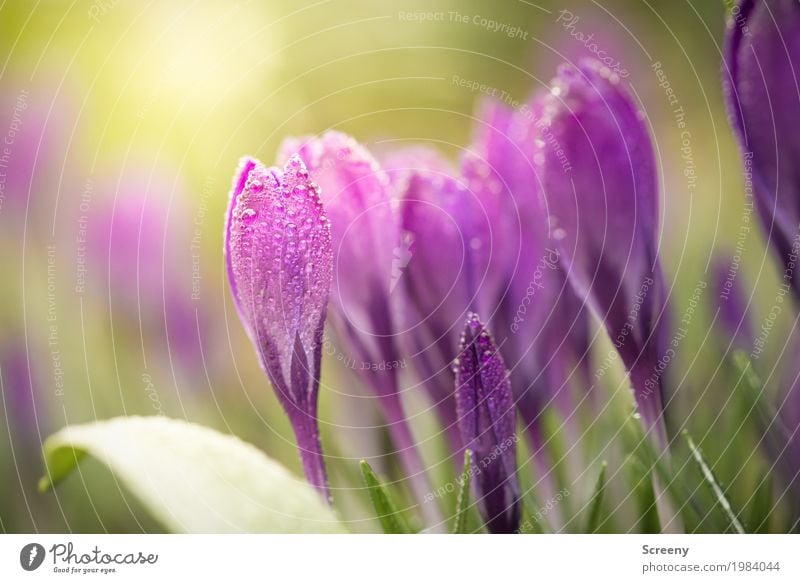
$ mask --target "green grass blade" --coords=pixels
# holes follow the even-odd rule
[[[569,479],[567,465],[568,457],[568,447],[564,433],[565,425],[560,415],[552,408],[546,408],[542,413],[541,417],[543,436],[546,450],[551,461],[551,469],[552,475],[555,479],[555,485],[558,491],[569,491],[572,485]],[[560,510],[563,516],[571,515],[570,501],[566,497],[561,501]]]
[[[361,460],[360,465],[363,479],[369,493],[370,498],[377,517],[385,533],[390,534],[408,534],[412,532],[409,526],[398,510],[385,486],[382,484],[366,460]]]
[[[704,459],[700,450],[694,443],[687,431],[684,431],[683,434],[693,458],[697,464],[703,475],[705,481],[711,489],[719,505],[729,521],[732,528],[739,534],[744,534],[745,532],[743,527],[724,492],[720,486],[713,472]]]
[[[766,475],[759,485],[753,497],[747,523],[751,532],[756,533],[769,533],[770,518],[773,510],[773,500],[772,481],[771,476]]]
[[[472,470],[472,453],[470,449],[465,450],[463,469],[461,476],[461,481],[458,493],[455,515],[455,520],[452,532],[454,534],[466,534],[467,514],[470,498],[470,486]]]
[[[663,451],[659,451],[651,439],[647,438],[642,428],[641,422],[635,416],[629,416],[623,434],[626,445],[631,455],[637,458],[642,466],[641,471],[645,468],[650,468],[651,472],[665,490],[673,504],[678,508],[685,525],[691,532],[702,522],[706,513],[693,497],[694,487],[688,483],[683,472],[676,474],[673,470],[673,465],[670,458]],[[727,525],[720,520],[718,530],[722,529]]]
[[[638,456],[634,454],[628,458],[628,470],[634,499],[638,508],[638,514],[637,527],[640,532],[648,534],[661,533],[661,528],[653,482],[652,472],[649,466]]]
[[[587,533],[596,533],[601,523],[603,508],[603,500],[606,482],[607,461],[603,461],[599,475],[595,486],[590,508],[588,523],[586,530]]]
[[[791,439],[791,431],[781,422],[781,418],[775,409],[765,397],[764,385],[756,372],[747,354],[742,351],[735,351],[732,359],[735,369],[741,381],[737,384],[737,389],[741,387],[744,392],[747,410],[743,412],[745,417],[754,417],[760,434],[765,434],[765,438],[772,446],[781,450],[786,442]]]

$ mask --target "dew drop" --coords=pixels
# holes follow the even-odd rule
[[[247,208],[242,211],[240,216],[243,223],[247,226],[251,225],[257,217],[257,214],[255,210],[251,208]]]

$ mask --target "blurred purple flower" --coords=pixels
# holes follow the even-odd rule
[[[89,278],[103,282],[113,316],[119,321],[125,318],[132,319],[149,342],[142,341],[142,347],[167,345],[169,357],[182,365],[183,372],[199,376],[204,366],[201,338],[212,335],[211,322],[192,300],[188,284],[194,276],[187,267],[192,265],[187,225],[187,212],[182,204],[183,190],[169,174],[134,166],[123,168],[114,185],[104,180],[97,186],[89,185],[89,194],[96,196],[102,193],[104,197],[95,204],[86,203],[86,220],[77,220],[76,224],[87,231],[79,236],[86,241],[88,260],[87,273]],[[204,365],[209,369],[209,358]]]
[[[758,213],[771,243],[779,254],[783,263],[785,284],[793,288],[796,295],[800,296],[800,270],[797,261],[800,245],[800,178],[796,167],[800,159],[800,92],[797,80],[797,64],[800,60],[800,4],[795,0],[743,0],[734,8],[728,27],[725,65],[723,80],[730,119],[739,139],[747,178],[751,178]]]
[[[320,185],[322,198],[331,223],[335,259],[330,320],[338,339],[351,353],[347,355],[348,367],[356,370],[366,385],[376,394],[390,433],[418,499],[422,499],[430,490],[424,471],[424,465],[415,444],[400,398],[397,371],[401,356],[397,341],[397,316],[390,299],[398,251],[402,248],[397,222],[392,206],[390,181],[386,173],[368,151],[348,135],[331,131],[318,138],[287,139],[281,148],[284,157],[295,150],[305,163],[315,182]],[[434,505],[426,505],[422,507],[433,519]]]
[[[516,441],[514,401],[504,361],[488,332],[475,314],[469,314],[461,339],[458,358],[454,362],[456,403],[459,427],[465,448],[473,452],[472,474],[480,508],[488,530],[493,533],[511,533],[518,529],[521,515],[521,494],[516,472]]]
[[[432,150],[419,148],[389,156],[386,162],[399,203],[401,228],[410,246],[410,259],[400,282],[406,301],[403,309],[413,362],[426,389],[431,393],[445,428],[452,428],[452,387],[449,377],[442,373],[454,357],[463,320],[469,310],[486,313],[499,337],[502,354],[512,363],[511,384],[518,407],[537,448],[541,444],[537,438],[540,411],[559,394],[562,405],[566,391],[569,364],[581,361],[588,347],[588,322],[582,304],[566,281],[565,275],[558,262],[558,253],[546,240],[547,222],[539,207],[537,179],[532,158],[537,134],[536,113],[528,104],[514,110],[494,101],[486,101],[478,113],[473,143],[463,156],[458,174]]]
[[[753,346],[754,335],[751,322],[748,313],[748,299],[743,290],[739,278],[742,274],[732,270],[732,262],[718,257],[714,260],[712,275],[713,308],[719,311],[719,325],[727,338],[732,344],[732,348],[749,352]]]
[[[536,155],[544,186],[542,201],[549,216],[551,236],[558,248],[572,285],[604,323],[629,373],[639,409],[649,427],[654,427],[657,440],[664,442],[663,405],[663,373],[658,366],[667,337],[665,286],[657,252],[658,212],[657,176],[651,140],[642,116],[615,76],[598,63],[586,62],[579,67],[563,66],[541,103],[546,139],[541,139]]]
[[[47,84],[37,84],[30,88],[21,78],[17,88],[11,74],[0,93],[0,134],[4,145],[0,150],[0,218],[5,214],[10,215],[9,228],[13,228],[25,214],[43,210],[52,204],[51,196],[58,191],[55,179],[69,173],[68,150],[69,126],[72,122],[72,95],[67,85]],[[31,221],[31,229],[36,225],[36,221]]]
[[[241,319],[260,356],[261,363],[294,429],[303,466],[308,481],[329,499],[328,486],[319,436],[317,410],[323,331],[332,278],[332,261],[331,227],[319,196],[319,189],[309,178],[308,171],[298,156],[291,156],[283,169],[265,167],[255,160],[245,158],[235,178],[227,215],[225,235],[225,253],[230,286]]]
[[[0,359],[0,368],[2,372],[2,402],[9,425],[12,443],[17,444],[15,449],[34,448],[40,445],[40,435],[46,435],[48,430],[46,421],[38,417],[38,407],[40,400],[32,376],[26,352],[23,346],[10,346],[3,349]]]

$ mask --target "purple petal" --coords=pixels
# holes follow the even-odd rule
[[[318,138],[285,141],[281,149],[283,153],[296,151],[308,167],[313,179],[321,188],[321,196],[332,225],[333,249],[336,257],[332,296],[337,317],[344,319],[348,327],[360,332],[363,340],[371,345],[374,352],[387,350],[386,338],[394,332],[391,317],[386,307],[391,286],[394,257],[399,245],[399,234],[392,210],[388,177],[369,152],[352,138],[339,132],[329,132]],[[387,355],[387,360],[393,359],[394,355]]]
[[[380,157],[381,166],[387,174],[394,186],[393,193],[396,195],[405,191],[407,187],[403,182],[408,180],[412,176],[420,173],[433,175],[454,176],[455,172],[451,163],[436,150],[425,146],[412,146],[395,151],[391,151]]]
[[[759,215],[771,242],[780,255],[786,269],[785,278],[794,288],[796,294],[800,294],[800,276],[795,268],[800,220],[800,176],[797,171],[797,162],[800,158],[800,92],[796,67],[800,59],[800,4],[795,0],[744,0],[734,9],[727,33],[726,70],[723,74],[728,110],[740,142],[746,170],[752,169],[752,181]]]
[[[331,230],[316,185],[310,181],[307,170],[298,156],[292,156],[283,169],[267,168],[255,161],[246,161],[238,174],[231,197],[226,232],[229,275],[241,317],[260,354],[263,366],[294,428],[307,479],[323,493],[328,494],[317,428],[317,402],[320,374],[322,335],[332,277]]]
[[[233,212],[238,198],[245,188],[249,174],[255,167],[257,163],[255,159],[248,157],[243,157],[239,164],[239,168],[235,175],[229,199],[228,208],[225,219],[225,231],[224,252],[229,283],[230,283],[235,304],[239,313],[240,317],[243,317],[239,303],[238,293],[235,286],[236,282],[233,276],[233,270],[231,262],[230,249],[230,237],[231,231],[230,227],[233,219]]]
[[[657,255],[657,181],[652,144],[642,115],[611,72],[597,63],[584,63],[578,68],[563,66],[553,83],[551,92],[542,98],[544,121],[543,139],[535,156],[541,170],[544,185],[543,204],[549,215],[551,235],[559,250],[570,280],[578,293],[603,321],[630,374],[638,405],[649,424],[653,425],[662,413],[662,372],[656,370],[666,333],[666,306],[665,287]]]
[[[459,356],[454,365],[456,403],[459,427],[465,447],[473,451],[473,474],[482,514],[490,532],[514,532],[519,526],[521,511],[520,487],[516,475],[516,441],[514,404],[505,364],[491,337],[475,314],[469,314],[461,339]]]
[[[450,366],[455,357],[464,319],[469,311],[478,307],[480,291],[489,273],[489,263],[492,255],[489,218],[474,194],[456,179],[432,170],[414,170],[403,179],[399,202],[400,223],[408,249],[407,262],[399,278],[399,286],[407,303],[402,308],[404,334],[414,370],[438,407],[444,424],[453,437],[452,442],[457,452],[452,397],[453,390]]]

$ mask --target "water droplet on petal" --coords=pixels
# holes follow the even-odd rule
[[[243,223],[247,226],[251,225],[257,217],[257,214],[255,210],[251,208],[247,208],[242,210],[240,216]]]

